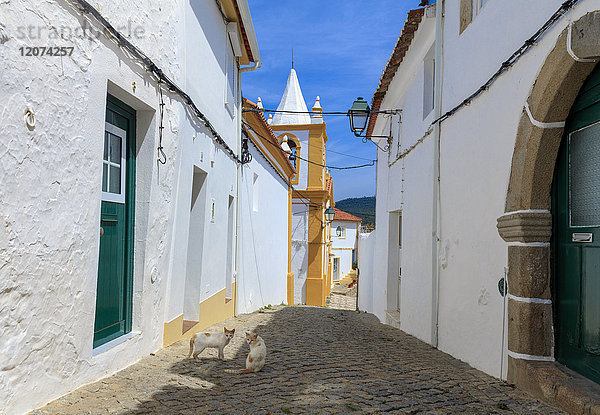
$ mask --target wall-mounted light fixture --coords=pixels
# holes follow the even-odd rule
[[[375,138],[386,138],[390,143],[391,135],[391,127],[390,130],[390,134],[386,136],[365,135],[369,119],[371,114],[387,114],[388,116],[400,114],[401,110],[397,109],[378,111],[371,111],[370,107],[363,97],[358,97],[354,102],[347,114],[350,122],[350,128],[356,137],[362,137],[364,143]],[[386,152],[389,148],[389,144],[379,148]]]
[[[334,219],[335,214],[335,210],[332,208],[330,207],[326,209],[324,213],[326,222],[329,223],[331,223]]]
[[[370,113],[370,108],[368,104],[363,97],[358,97],[353,103],[352,108],[348,111],[348,115],[350,122],[350,128],[353,133],[359,138],[365,130],[369,119]]]

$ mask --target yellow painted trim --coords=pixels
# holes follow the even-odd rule
[[[289,179],[289,178],[293,173],[285,172],[279,167],[281,163],[275,161],[271,153],[267,151],[267,147],[263,145],[260,137],[255,137],[254,131],[250,131],[249,133],[255,144],[258,148],[260,152],[278,172]],[[256,143],[261,143],[260,146]],[[291,169],[292,172],[295,170]],[[255,139],[256,138],[256,142]]]
[[[257,147],[262,155],[270,162],[277,171],[288,179],[294,175],[295,171],[290,161],[284,153],[282,149],[276,152],[272,142],[269,144],[265,142],[269,140],[260,136],[253,131],[246,129],[246,130],[252,141]],[[250,124],[252,128],[259,128],[253,124],[251,119],[247,117],[246,121]],[[262,134],[268,134],[268,131],[263,131]]]
[[[332,247],[332,250],[353,250],[356,248],[340,248]]]
[[[296,172],[287,155],[280,146],[274,134],[264,119],[262,113],[253,111],[243,113],[244,120],[250,125],[251,129],[244,127],[244,129],[248,134],[253,143],[258,147],[260,151],[279,172],[289,180]],[[256,105],[245,98],[243,100],[243,108],[257,109]],[[274,164],[273,160],[277,161]]]
[[[324,249],[325,241],[324,233],[325,227],[323,226],[324,220],[324,211],[322,207],[322,202],[320,198],[316,199],[310,198],[311,205],[320,205],[321,209],[313,208],[309,209],[308,220],[308,256],[309,260],[308,264],[306,286],[306,305],[324,306],[325,304],[327,275]]]
[[[318,124],[293,124],[295,125],[288,124],[274,125],[270,125],[271,129],[276,132],[282,131],[305,131],[307,130],[313,132],[317,132],[321,133],[326,131],[326,123],[320,123]]]
[[[288,262],[287,285],[287,301],[288,305],[294,305],[294,275],[291,270],[292,250],[292,187],[290,184],[288,187]]]
[[[307,189],[324,190],[326,185],[326,181],[325,168],[321,166],[326,164],[325,152],[325,148],[322,131],[314,130],[309,131],[309,143],[308,158],[312,163],[309,164],[308,169]]]
[[[314,306],[324,306],[324,289],[323,291],[324,279],[322,278],[306,278],[306,304]]]
[[[234,316],[235,314],[235,306],[237,295],[236,282],[232,282],[232,299],[226,302],[226,290],[225,288],[200,303],[200,309],[198,323],[184,334],[182,334],[183,326],[183,314],[164,324],[163,348],[183,339],[189,338],[194,334],[211,326]]]
[[[183,320],[183,314],[170,321],[164,324],[163,347],[165,347],[174,343],[182,338]]]

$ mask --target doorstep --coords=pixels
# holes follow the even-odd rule
[[[509,382],[537,397],[574,415],[600,415],[600,385],[588,379],[559,363],[555,362],[527,361],[509,357]]]

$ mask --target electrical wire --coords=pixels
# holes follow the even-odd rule
[[[157,150],[158,152],[158,156],[157,160],[160,164],[164,165],[167,161],[167,157],[164,151],[162,143],[164,126],[163,127],[164,112],[164,108],[165,104],[164,102],[162,89],[159,85],[159,123],[160,121],[159,128],[159,142]]]
[[[348,154],[335,151],[328,148],[326,148],[326,151],[332,153],[342,155],[344,156],[353,158],[366,161],[372,161],[372,159],[369,159]],[[312,147],[318,148],[318,146],[308,144]]]
[[[266,112],[271,113],[294,114],[298,114],[321,115],[339,115],[348,116],[348,111],[331,111],[327,112],[313,111],[304,111],[282,110],[276,110],[260,108],[243,108],[243,112]],[[391,109],[389,110],[368,111],[371,114],[396,114],[402,111],[398,109]]]
[[[169,91],[174,93],[180,97],[184,102],[187,108],[213,136],[213,140],[225,150],[237,163],[241,164],[242,162],[235,152],[230,148],[209,120],[199,109],[190,96],[179,87],[143,52],[131,43],[97,10],[84,0],[68,0],[70,4],[77,8],[82,15],[86,17],[90,14],[104,29],[105,35],[116,43],[118,47],[125,50],[132,58],[142,64],[146,71],[153,75],[160,89],[164,83]]]
[[[374,166],[377,161],[375,160],[371,160],[371,163],[353,166],[343,166],[345,167],[330,166],[318,163],[299,156],[293,156],[297,159],[305,161],[311,164],[330,169],[337,170],[346,170],[355,169]],[[287,156],[289,154],[284,151],[281,147],[279,143],[274,143],[268,138],[262,135],[255,130],[250,124],[243,120],[243,124],[255,134],[270,144],[276,147],[276,148]]]
[[[491,86],[500,76],[514,65],[530,48],[534,46],[553,25],[580,0],[568,0],[563,2],[559,9],[545,22],[543,26],[524,42],[522,46],[513,53],[507,60],[502,63],[500,67],[482,86],[456,106],[442,115],[431,123],[424,135],[411,146],[399,155],[398,159],[405,157],[428,137],[432,133],[434,124],[441,123],[463,108],[470,105],[472,101],[484,92],[488,90]]]

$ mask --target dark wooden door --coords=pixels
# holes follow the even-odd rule
[[[106,119],[104,137],[100,241],[94,333],[94,348],[131,331],[131,304],[133,245],[133,231],[135,183],[135,111],[110,95],[107,100]]]
[[[567,123],[565,134],[557,162],[553,192],[553,214],[554,222],[553,245],[554,301],[556,332],[556,354],[558,361],[599,383],[600,381],[600,71],[596,69],[580,92]]]

